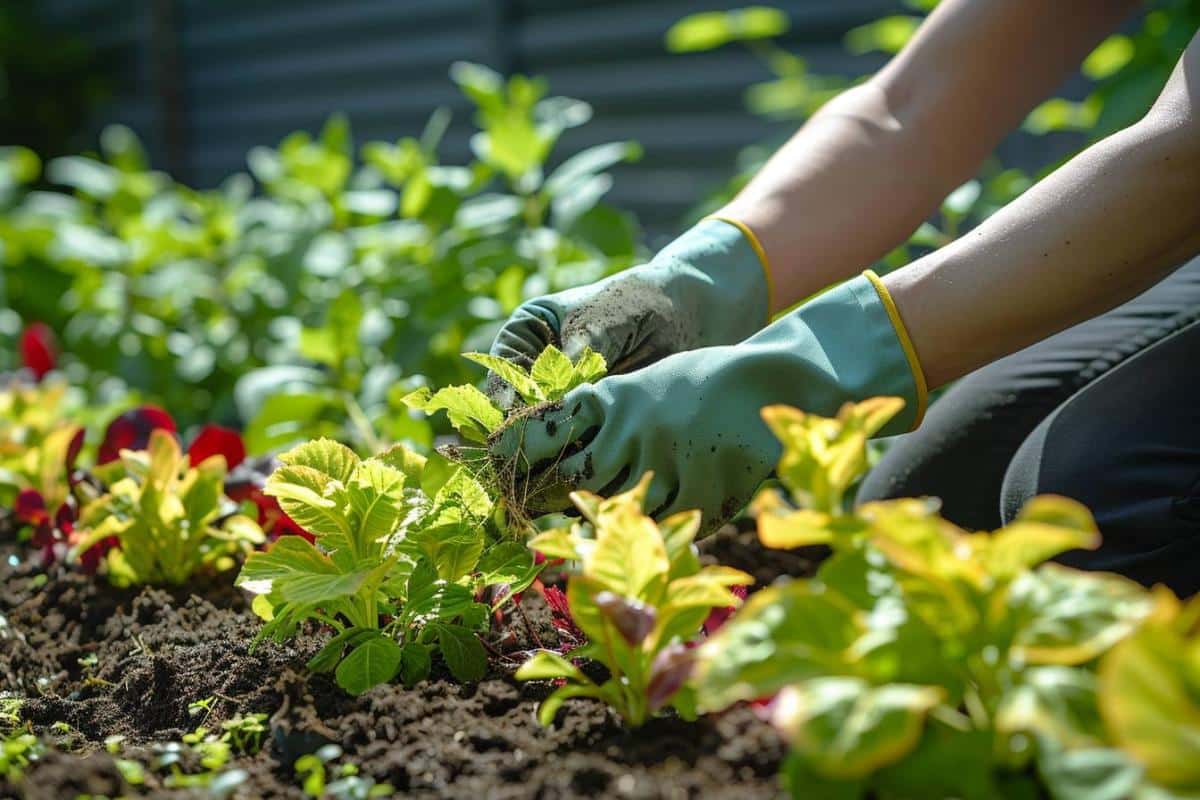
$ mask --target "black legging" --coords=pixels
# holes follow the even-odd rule
[[[944,516],[971,530],[991,529],[1009,521],[1030,497],[1049,492],[1084,502],[1094,513],[1104,540],[1099,551],[1066,553],[1059,561],[1077,567],[1119,572],[1147,584],[1164,583],[1185,596],[1200,590],[1200,259],[1196,259],[1130,302],[964,377],[933,404],[920,430],[896,439],[859,491],[859,501],[906,496],[942,497]]]

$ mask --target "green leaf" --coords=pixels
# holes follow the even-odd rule
[[[559,709],[566,700],[576,697],[590,697],[600,699],[606,699],[603,691],[600,687],[590,684],[568,684],[557,689],[542,702],[538,709],[537,717],[540,724],[547,727],[551,725]]]
[[[339,571],[332,561],[301,536],[285,536],[280,538],[265,551],[254,552],[248,556],[236,581],[238,585],[263,581],[268,582],[304,575],[336,575]]]
[[[444,387],[433,394],[425,387],[402,398],[404,403],[427,414],[445,410],[451,424],[464,438],[484,444],[488,438],[504,421],[503,412],[492,404],[482,392],[470,385]]]
[[[520,366],[506,359],[482,353],[469,352],[463,354],[463,357],[488,369],[510,385],[527,404],[535,404],[545,400],[546,396],[533,377]]]
[[[281,595],[286,602],[314,604],[330,603],[339,598],[356,594],[370,573],[369,569],[359,572],[336,575],[317,574],[288,577],[277,581]]]
[[[476,568],[481,574],[481,581],[484,586],[503,584],[509,585],[511,592],[520,592],[530,583],[537,572],[538,568],[528,547],[524,543],[508,541],[499,543],[491,547],[482,556]]]
[[[1020,657],[1032,664],[1082,664],[1096,657],[1130,633],[1149,609],[1150,601],[1145,591],[1137,584],[1114,575],[1080,572],[1053,564],[1045,564],[1035,571],[1024,574],[1011,585],[1007,608],[1015,623],[1014,650]]]
[[[286,465],[309,468],[331,479],[346,485],[361,461],[351,449],[340,443],[326,438],[321,438],[300,445],[280,455],[279,460]]]
[[[1039,775],[1052,796],[1066,800],[1125,800],[1132,797],[1143,797],[1136,790],[1142,779],[1143,769],[1123,751],[1109,748],[1065,749],[1052,740],[1043,740],[1037,763]]]
[[[1001,697],[997,706],[994,725],[997,731],[1008,735],[1027,734],[1049,738],[1063,746],[1072,748],[1095,746],[1104,743],[1104,734],[1096,699],[1096,682],[1093,672],[1078,668],[1055,666],[1029,668],[1021,674],[1019,683],[1007,689]]]
[[[829,778],[850,779],[865,777],[875,770],[899,760],[914,748],[922,733],[926,715],[942,698],[943,692],[936,687],[901,684],[872,687],[861,679],[846,677],[826,677],[811,679],[785,688],[775,701],[772,720],[816,772]]]
[[[400,670],[401,680],[406,688],[411,688],[417,683],[428,678],[431,670],[431,658],[432,650],[430,646],[415,642],[408,642],[402,646],[402,658]]]
[[[1125,67],[1133,58],[1135,54],[1135,44],[1128,36],[1117,34],[1108,37],[1088,55],[1081,67],[1083,74],[1093,81],[1100,81],[1113,75]]]
[[[355,516],[354,520],[358,539],[362,544],[378,543],[394,533],[409,509],[404,493],[405,474],[377,459],[369,459],[359,465],[347,487],[349,505]]]
[[[679,53],[709,50],[734,41],[744,41],[776,37],[786,32],[790,26],[788,16],[778,9],[762,6],[752,6],[725,12],[716,11],[699,13],[687,16],[674,24],[666,33],[666,45],[669,52]]]
[[[341,662],[336,669],[335,675],[337,684],[353,695],[359,695],[373,687],[390,681],[400,668],[402,657],[401,647],[391,638],[379,634],[357,645]]]
[[[555,347],[549,345],[540,353],[530,369],[530,375],[541,391],[544,397],[558,400],[572,388],[575,377],[574,367],[570,359]]]
[[[344,488],[324,473],[308,466],[285,466],[279,468],[268,477],[263,493],[277,498],[284,511],[302,527],[318,536],[349,536],[349,524],[344,511],[346,501]]]
[[[456,679],[463,682],[476,682],[483,678],[487,668],[487,659],[485,650],[475,634],[465,628],[455,625],[435,624],[434,628],[437,636],[440,650],[449,670]]]
[[[912,37],[923,20],[920,16],[892,15],[879,18],[870,23],[851,29],[845,36],[846,47],[851,53],[862,54],[876,51],[891,54],[898,53]]]
[[[540,650],[535,653],[519,667],[514,676],[517,680],[546,680],[560,678],[564,678],[580,683],[591,683],[584,673],[567,659],[556,653],[546,650]]]
[[[380,636],[377,630],[352,627],[344,630],[337,634],[315,655],[307,662],[306,667],[309,671],[320,673],[332,671],[341,659],[344,650],[348,647],[352,647],[370,638]]]
[[[1094,519],[1085,507],[1075,501],[1063,497],[1039,496],[1029,501],[1012,523],[992,535],[988,548],[987,563],[989,571],[1001,579],[1014,577],[1022,571],[1069,550],[1081,548],[1093,549],[1099,545],[1099,536]]]
[[[549,559],[560,558],[570,560],[579,560],[579,555],[576,548],[576,541],[569,528],[563,527],[542,532],[533,537],[528,544],[528,548],[540,553]]]
[[[603,172],[613,166],[624,161],[637,161],[641,156],[643,151],[638,143],[630,141],[608,143],[587,148],[568,158],[549,175],[542,188],[552,197],[569,191],[582,180]]]
[[[841,597],[814,581],[796,581],[786,585],[769,587],[752,595],[742,608],[711,638],[700,647],[695,684],[699,691],[701,712],[720,710],[736,702],[773,695],[785,686],[813,677],[844,672],[849,657],[847,651],[860,635],[861,624],[855,608]]]
[[[1196,622],[1200,615],[1200,599],[1183,608],[1169,590],[1161,586],[1156,590],[1153,611],[1137,631],[1114,647],[1100,663],[1098,700],[1106,727],[1114,742],[1145,768],[1148,778],[1166,787],[1193,790],[1200,785],[1200,689],[1200,636]]]
[[[403,474],[405,481],[404,485],[410,487],[419,487],[421,483],[421,478],[428,461],[427,457],[402,444],[398,444],[369,460],[376,460],[394,469],[398,470]]]

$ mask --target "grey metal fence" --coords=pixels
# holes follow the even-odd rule
[[[589,100],[597,111],[593,123],[566,135],[564,150],[615,139],[638,139],[645,147],[644,159],[618,169],[612,200],[638,212],[648,226],[661,230],[676,225],[686,208],[732,173],[736,152],[749,143],[786,133],[785,123],[769,124],[744,112],[741,94],[747,85],[770,75],[755,57],[738,47],[682,56],[665,52],[662,35],[676,19],[699,10],[743,5],[735,1],[684,2],[680,0],[312,0],[43,0],[52,19],[87,35],[114,71],[118,92],[102,120],[128,123],[147,140],[156,163],[199,185],[211,185],[244,166],[244,154],[255,144],[274,143],[296,128],[316,129],[332,111],[348,112],[359,141],[417,133],[433,107],[448,106],[457,116],[445,142],[447,159],[466,159],[470,110],[446,75],[451,61],[477,60],[503,70],[547,75],[553,91]],[[780,0],[771,4],[788,11],[794,24],[785,44],[808,58],[814,70],[856,75],[879,67],[880,56],[849,57],[841,47],[841,36],[851,27],[902,8],[899,0]],[[1018,140],[1007,145],[1025,164],[1045,161],[1047,143]]]

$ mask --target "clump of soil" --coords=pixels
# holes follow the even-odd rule
[[[21,719],[53,746],[15,786],[0,782],[0,797],[53,798],[93,795],[192,796],[163,788],[166,770],[154,767],[158,745],[178,740],[201,721],[187,712],[189,703],[214,697],[213,710],[204,721],[210,729],[237,715],[268,713],[271,733],[260,753],[233,759],[226,768],[246,771],[234,797],[303,798],[293,767],[296,758],[329,743],[338,744],[362,775],[393,785],[397,795],[419,797],[508,798],[541,797],[735,797],[741,800],[778,795],[776,773],[785,748],[775,732],[747,708],[691,723],[667,716],[631,732],[601,704],[588,700],[568,701],[553,728],[543,729],[535,720],[536,705],[553,687],[514,681],[510,670],[535,640],[553,643],[556,637],[543,601],[530,591],[508,632],[489,637],[491,650],[511,657],[494,659],[491,673],[477,685],[459,686],[440,673],[409,691],[398,685],[378,687],[355,699],[325,676],[307,674],[303,666],[324,638],[315,630],[284,646],[265,642],[251,653],[250,644],[259,626],[229,574],[175,589],[118,590],[86,576],[54,567],[47,573],[11,557],[25,553],[0,547],[0,692],[24,698]],[[763,550],[752,533],[728,527],[702,544],[706,557],[749,570],[760,583],[812,570],[809,557]],[[129,787],[103,743],[109,736],[124,736],[121,755],[147,765],[145,786]]]

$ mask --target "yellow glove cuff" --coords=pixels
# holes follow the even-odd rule
[[[775,306],[776,291],[767,255],[759,240],[752,230],[745,223],[733,218],[717,215],[711,215],[705,218],[718,220],[734,226],[745,236],[758,258],[763,272],[766,286],[768,303],[766,324],[770,324]]]
[[[908,363],[916,390],[916,407],[912,431],[919,427],[923,419],[928,403],[928,389],[923,369],[909,334],[892,297],[879,276],[873,270],[867,270],[862,273],[875,288],[892,324]]]

